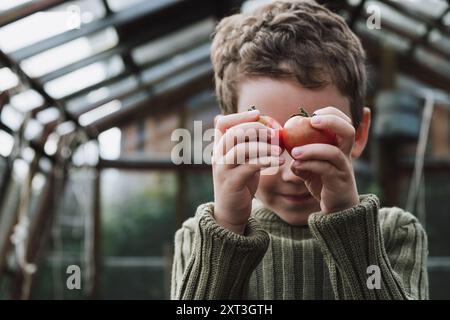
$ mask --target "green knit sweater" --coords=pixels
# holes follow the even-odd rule
[[[415,217],[399,208],[382,208],[376,195],[360,195],[360,204],[348,209],[330,214],[314,213],[309,216],[308,226],[298,227],[289,225],[255,199],[251,215],[244,235],[239,235],[221,227],[215,221],[213,215],[214,210],[213,203],[206,203],[198,207],[195,217],[188,219],[176,233],[171,292],[171,299],[428,299],[427,254],[427,239],[423,228]],[[376,283],[373,276],[381,275],[380,288],[367,285]],[[378,270],[367,269],[370,265],[378,266]]]

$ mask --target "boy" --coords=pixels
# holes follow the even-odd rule
[[[364,63],[365,55],[359,40],[340,17],[312,1],[275,1],[248,14],[239,14],[223,19],[217,27],[211,54],[215,75],[216,91],[223,113],[215,119],[216,133],[212,161],[214,185],[214,202],[199,205],[194,218],[188,219],[176,233],[171,295],[175,299],[428,299],[428,284],[426,267],[427,251],[426,234],[415,217],[399,208],[382,208],[376,195],[358,195],[351,160],[360,156],[367,142],[371,116],[368,108],[363,107],[366,79]],[[300,106],[313,115],[310,125],[320,130],[327,129],[337,134],[337,145],[310,144],[294,148],[291,155],[270,141],[257,138],[274,132],[257,121],[261,114],[271,116],[282,125]],[[240,152],[244,152],[248,161],[240,163],[229,162]],[[279,168],[275,174],[263,174],[268,167]],[[258,136],[242,136],[251,131],[258,132]],[[254,104],[259,110],[247,111]]]

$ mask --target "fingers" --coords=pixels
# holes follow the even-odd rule
[[[351,123],[339,116],[332,114],[321,114],[315,116],[311,118],[311,125],[318,129],[327,129],[334,133],[338,136],[338,142],[339,146],[345,154],[350,154],[352,148],[355,140],[355,129]]]
[[[326,161],[333,165],[337,170],[342,171],[348,171],[348,161],[343,152],[337,147],[332,145],[324,144],[311,144],[298,147],[296,147],[294,159],[302,162],[311,160],[315,160]]]
[[[222,162],[219,164],[223,164],[229,167],[235,167],[245,163],[258,165],[261,158],[269,157],[273,156],[278,158],[282,152],[282,149],[278,146],[271,145],[267,143],[263,142],[251,141],[252,142],[240,143],[232,148],[221,158]]]
[[[260,173],[262,169],[268,168],[272,168],[276,170],[285,163],[285,158],[281,155],[282,151],[280,147],[260,142],[249,142],[239,144],[234,147],[220,160],[219,166],[213,166],[219,179],[226,179],[233,188],[240,188],[245,186],[249,179]]]
[[[241,123],[255,121],[259,118],[259,110],[252,110],[250,111],[243,112],[239,113],[235,113],[226,115],[220,115],[216,116],[215,121],[215,127],[219,130],[224,133],[228,128],[232,127]]]
[[[298,176],[304,180],[308,180],[311,174],[315,174],[321,176],[319,177],[323,177],[326,175],[331,175],[336,172],[336,168],[332,164],[327,161],[317,160],[310,160],[306,161],[297,161],[293,162],[291,166],[291,170]]]
[[[316,115],[333,114],[345,120],[349,123],[352,124],[352,121],[350,117],[342,111],[335,107],[331,106],[323,108],[314,111],[315,116]]]
[[[214,142],[218,142],[221,137],[226,131],[227,129],[232,127],[241,123],[258,121],[257,120],[260,114],[259,110],[253,110],[245,112],[236,113],[225,115],[220,115],[216,116],[214,120],[216,132]]]
[[[356,183],[354,179],[354,175],[345,172],[337,171],[335,167],[328,161],[314,160],[310,160],[306,161],[295,161],[291,166],[291,170],[305,182],[311,183],[313,176],[317,176],[320,177],[320,181],[323,186],[330,190],[334,190],[343,197],[345,197],[347,192],[352,189],[356,189]]]
[[[275,135],[274,131],[271,129],[258,122],[248,122],[246,123],[242,123],[227,129],[226,133],[222,137],[217,143],[215,147],[215,153],[222,155],[226,154],[231,148],[240,143],[251,141],[256,141],[269,142]]]
[[[257,163],[247,163],[239,166],[234,169],[233,174],[233,178],[237,179],[243,183],[249,179],[254,176],[255,173],[259,172],[263,169],[267,168],[280,169],[276,167],[282,166],[285,162],[285,158],[276,156],[268,156],[264,157],[257,158]],[[271,174],[275,174],[272,171]],[[268,173],[265,174],[268,175]]]

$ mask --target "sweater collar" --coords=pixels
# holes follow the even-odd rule
[[[289,224],[280,218],[276,213],[264,206],[264,204],[258,199],[254,198],[252,201],[252,216],[258,220],[263,221],[265,221],[275,223],[284,224],[292,227],[293,226]]]
[[[275,213],[271,210],[264,206],[264,205],[259,199],[255,198],[252,201],[252,216],[259,220],[263,221],[274,222],[289,225],[288,223],[283,220]],[[361,204],[370,199],[374,198],[376,200],[378,208],[380,206],[378,198],[376,196],[369,194],[359,195],[359,200]],[[319,211],[316,213],[321,213]],[[315,213],[315,212],[311,213],[311,214]]]
[[[276,213],[269,209],[265,207],[261,201],[257,199],[253,199],[252,204],[252,217],[259,221],[266,230],[266,231],[275,236],[286,237],[291,238],[295,240],[307,240],[313,238],[310,229],[308,225],[300,226],[295,226],[288,223],[280,218]]]

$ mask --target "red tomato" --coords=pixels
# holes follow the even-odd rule
[[[292,148],[308,144],[319,143],[337,145],[337,139],[336,134],[327,129],[321,130],[313,127],[310,122],[311,118],[303,108],[299,108],[299,112],[290,117],[286,122],[283,128],[276,120],[269,116],[265,115],[260,115],[258,122],[259,122],[270,128],[274,129],[278,141],[278,145],[286,150],[291,154]],[[249,110],[257,109],[253,106]]]
[[[282,129],[282,127],[276,120],[269,116],[265,115],[261,115],[259,118],[258,122],[259,122],[270,128],[277,130]]]
[[[274,140],[270,139],[268,140],[278,145],[283,149],[284,147],[283,148],[282,136],[283,128],[276,120],[269,116],[263,115],[259,117],[259,122],[265,125],[270,128],[274,129],[275,131],[275,135]]]
[[[281,136],[283,128],[279,123],[278,121],[271,117],[266,115],[260,115],[258,121],[259,122],[268,127],[275,130],[276,144],[278,144],[282,149],[283,147],[281,139]],[[253,106],[248,111],[257,109],[255,108],[257,107]],[[268,140],[271,141],[271,139]]]
[[[301,108],[299,113],[291,117],[285,124],[281,134],[281,139],[286,150],[290,153],[293,148],[299,146],[316,143],[320,143],[337,145],[337,139],[335,134],[329,130],[320,130],[313,127],[310,122],[310,118],[306,111]]]

